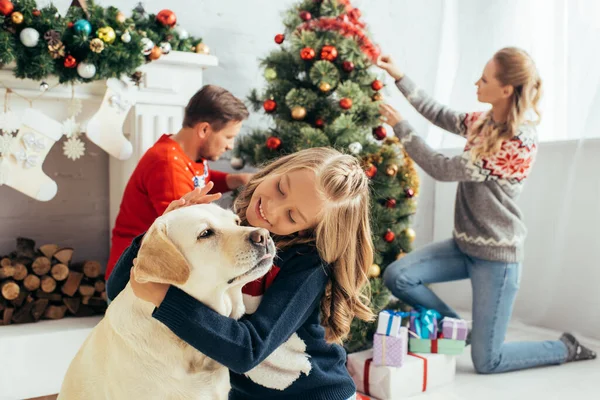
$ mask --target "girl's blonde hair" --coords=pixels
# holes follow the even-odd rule
[[[511,104],[506,122],[498,124],[492,120],[492,113],[489,112],[475,123],[468,136],[469,142],[472,146],[471,153],[474,159],[479,159],[493,154],[499,151],[504,141],[509,140],[517,134],[520,126],[524,123],[538,124],[542,115],[537,107],[542,94],[542,83],[533,60],[528,53],[521,49],[513,47],[507,47],[498,51],[493,58],[498,68],[496,79],[504,86],[511,85],[514,89],[511,99]],[[538,117],[534,120],[528,120],[527,115],[532,110]]]
[[[246,212],[256,187],[271,174],[282,175],[297,170],[306,169],[314,172],[316,179],[315,193],[324,200],[324,209],[319,213],[318,224],[308,235],[272,236],[279,249],[284,249],[295,244],[314,243],[321,258],[331,266],[332,273],[321,303],[321,322],[326,330],[326,338],[328,342],[340,343],[349,333],[351,323],[354,317],[367,321],[372,320],[374,316],[369,307],[369,298],[364,289],[368,281],[367,272],[373,262],[373,246],[371,236],[369,212],[370,197],[369,192],[369,182],[358,160],[350,155],[344,155],[334,149],[321,147],[303,150],[283,157],[266,166],[257,173],[236,199],[234,207],[243,224],[247,225]]]

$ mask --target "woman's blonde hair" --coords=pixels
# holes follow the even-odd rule
[[[475,123],[468,136],[469,142],[472,146],[471,153],[474,159],[480,159],[495,153],[499,151],[504,141],[509,140],[517,134],[520,126],[526,122],[533,124],[538,124],[542,115],[537,107],[542,94],[542,83],[533,60],[528,53],[521,49],[513,47],[507,47],[498,51],[493,57],[498,69],[495,78],[504,86],[511,85],[514,89],[511,98],[511,104],[506,123],[495,123],[492,119],[492,113],[489,112]],[[538,116],[535,120],[529,120],[527,114],[532,111]]]
[[[295,244],[314,242],[321,258],[331,266],[332,273],[321,303],[321,322],[326,330],[326,338],[328,342],[340,343],[349,333],[351,323],[354,317],[367,321],[374,319],[369,306],[369,298],[364,289],[368,281],[367,272],[373,262],[373,246],[371,236],[369,212],[370,197],[369,192],[369,181],[361,167],[359,160],[350,155],[344,155],[334,149],[321,147],[303,150],[283,157],[262,168],[253,178],[236,199],[234,207],[243,224],[247,225],[246,212],[256,187],[271,174],[282,175],[297,170],[307,169],[314,172],[316,179],[315,193],[324,200],[324,209],[319,213],[318,224],[308,235],[272,236],[279,249],[284,249]]]

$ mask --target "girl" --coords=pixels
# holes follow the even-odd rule
[[[277,261],[266,282],[272,281],[255,313],[236,320],[220,315],[177,288],[154,283],[140,284],[130,279],[133,289],[137,296],[157,305],[153,315],[187,343],[230,369],[232,389],[229,399],[320,399],[343,400],[354,398],[356,389],[345,367],[346,355],[340,344],[349,331],[354,316],[367,321],[373,318],[363,289],[368,280],[366,273],[374,260],[369,219],[369,182],[356,158],[327,148],[312,148],[286,156],[272,163],[255,175],[236,200],[235,208],[244,225],[265,228],[271,232],[279,251]],[[255,382],[244,374],[258,365],[294,333],[301,339],[311,365],[310,372],[299,376],[290,386],[274,388],[278,375],[271,376],[270,388]],[[139,236],[120,258],[109,280],[110,298],[114,298],[126,286],[141,240]],[[208,189],[171,204],[167,212],[184,204],[208,202],[203,196]]]
[[[384,280],[394,295],[410,304],[436,309],[444,316],[458,318],[457,313],[434,294],[425,284],[470,278],[473,290],[472,358],[477,372],[487,374],[595,358],[595,353],[584,347],[570,334],[563,334],[559,341],[503,343],[520,281],[526,228],[516,201],[533,164],[537,151],[536,124],[539,120],[538,104],[542,84],[533,61],[525,51],[515,48],[503,48],[486,65],[480,79],[476,82],[478,101],[493,105],[487,113],[457,113],[437,103],[416,87],[414,83],[400,71],[389,56],[381,57],[378,64],[394,78],[399,89],[419,112],[435,125],[468,139],[463,155],[448,158],[432,150],[414,131],[398,112],[388,105],[381,105],[382,118],[392,127],[411,157],[433,178],[442,181],[458,181],[453,239],[427,246],[391,264],[385,271]],[[535,122],[528,117],[531,112],[538,116]]]

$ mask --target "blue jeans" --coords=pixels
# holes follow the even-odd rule
[[[446,304],[424,284],[453,281],[470,278],[473,292],[473,323],[471,335],[472,357],[475,369],[479,373],[485,374],[498,373],[546,365],[559,364],[566,361],[568,350],[562,341],[526,342],[504,343],[506,332],[513,308],[514,301],[520,284],[521,264],[489,261],[469,256],[460,250],[453,239],[432,244],[410,253],[387,267],[383,277],[385,284],[397,298],[413,306],[419,305],[439,311],[444,316],[459,318],[456,312]]]

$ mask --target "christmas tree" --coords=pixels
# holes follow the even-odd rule
[[[246,162],[256,166],[290,153],[311,147],[329,146],[354,155],[362,161],[366,174],[371,179],[373,240],[376,251],[375,262],[370,271],[370,287],[373,311],[377,313],[385,308],[399,308],[400,304],[390,304],[391,295],[384,287],[381,277],[384,267],[410,251],[415,234],[410,227],[410,217],[415,213],[419,182],[414,166],[395,137],[388,137],[385,127],[381,125],[378,107],[382,99],[383,82],[378,79],[379,70],[372,68],[380,52],[370,40],[359,10],[353,7],[348,0],[304,0],[288,11],[284,19],[285,31],[275,36],[275,48],[261,63],[267,83],[264,91],[253,90],[249,98],[256,111],[262,110],[273,118],[272,128],[265,130],[257,130],[239,139],[232,165],[240,169]],[[345,347],[350,352],[370,347],[376,325],[355,319]]]

